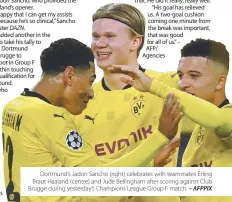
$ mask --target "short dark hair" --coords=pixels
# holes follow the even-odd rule
[[[63,72],[67,66],[72,66],[79,71],[84,71],[91,67],[90,66],[89,62],[94,62],[94,56],[91,49],[88,46],[81,42],[75,39],[71,38],[64,38],[51,43],[49,47],[43,50],[40,57],[40,62],[43,72],[43,74],[57,74]]]
[[[209,40],[199,38],[194,41],[194,40],[184,46],[181,50],[181,57],[192,57],[196,56],[209,58],[210,59],[223,65],[227,70],[228,72],[229,68],[229,53],[227,50],[225,45],[219,42],[217,42],[213,40],[207,39]]]

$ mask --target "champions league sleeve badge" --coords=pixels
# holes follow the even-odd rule
[[[71,132],[70,130],[66,137],[66,142],[69,148],[73,150],[80,150],[83,145],[83,141],[81,137],[77,131],[73,130]]]

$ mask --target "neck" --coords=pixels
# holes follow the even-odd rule
[[[112,90],[120,90],[124,88],[127,84],[123,83],[120,79],[122,76],[126,76],[122,74],[112,73],[106,70],[104,70],[104,80],[107,87]],[[131,69],[139,69],[139,65],[137,59],[136,61],[129,63],[131,64],[127,64],[125,65],[131,67]]]
[[[218,106],[226,99],[226,95],[224,91],[223,93],[222,93],[219,95],[218,96],[216,95],[214,99],[211,103],[217,106]]]
[[[51,104],[56,106],[60,106],[60,95],[62,95],[61,92],[61,88],[58,86],[61,86],[52,80],[53,78],[49,76],[44,76],[36,85],[32,90],[32,91],[40,94],[46,98]]]

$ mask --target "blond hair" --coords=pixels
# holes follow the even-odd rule
[[[111,3],[105,5],[101,7],[93,14],[92,18],[93,22],[98,19],[105,18],[107,18],[122,22],[123,23],[130,27],[131,32],[133,36],[140,36],[142,37],[142,41],[140,46],[138,49],[138,55],[144,44],[145,26],[145,19],[143,14],[136,8],[128,4],[123,4]]]

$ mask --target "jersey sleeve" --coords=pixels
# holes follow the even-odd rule
[[[82,148],[76,151],[68,145],[64,140],[66,137],[66,142],[68,136],[74,136],[78,132],[74,130],[69,130],[72,128],[66,127],[61,133],[61,137],[63,136],[64,138],[57,138],[53,143],[52,148],[52,152],[55,153],[58,158],[63,162],[65,166],[89,166],[112,167],[131,167],[146,166],[163,147],[169,142],[167,138],[162,134],[158,130],[134,150],[125,155],[120,158],[115,160],[108,163],[103,163],[99,160],[93,159],[97,157],[90,145],[82,140],[83,144]],[[96,162],[96,165],[93,165],[93,162]],[[89,162],[89,165],[84,162]],[[62,135],[65,134],[65,136]],[[81,136],[78,137],[81,138]]]
[[[58,118],[50,120],[49,127],[43,127],[44,124],[38,125],[36,133],[45,147],[66,167],[85,166],[116,167],[128,167],[147,166],[150,161],[152,160],[159,150],[163,148],[169,141],[164,135],[157,130],[151,135],[140,145],[135,149],[120,158],[110,162],[106,163],[101,161],[96,155],[94,149],[91,145],[86,142],[76,128],[72,118],[68,116],[64,116],[65,119],[61,118]]]
[[[161,149],[168,144],[169,140],[160,132],[157,129],[153,134],[148,137],[145,141],[133,150],[120,158],[113,161],[112,162],[101,165],[101,166],[106,167],[146,167]]]
[[[95,155],[91,147],[88,143],[84,141],[77,129],[71,117],[65,116],[64,115],[65,119],[60,118],[50,119],[50,127],[43,128],[42,124],[38,126],[38,130],[36,132],[42,143],[46,146],[47,150],[51,152],[62,164],[63,166],[70,167],[80,166],[83,163],[91,158]]]
[[[168,86],[154,79],[153,80],[151,86],[149,90],[152,94],[154,94],[162,98],[164,98],[170,93],[174,93],[177,98],[179,99],[182,109],[185,114],[186,115],[195,122],[208,128],[213,130],[219,135],[223,137],[226,137],[230,135],[232,131],[232,121],[231,123],[232,117],[232,108],[219,108],[216,106],[204,100],[186,93],[176,89],[168,87]]]

